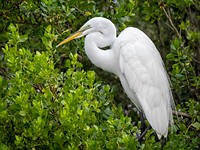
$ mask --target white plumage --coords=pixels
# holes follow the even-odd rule
[[[140,111],[144,113],[147,119],[152,127],[156,132],[160,140],[161,136],[167,137],[169,124],[173,122],[172,113],[172,107],[173,99],[167,75],[163,65],[163,62],[160,55],[152,41],[140,30],[136,28],[131,27],[127,28],[116,38],[116,30],[114,24],[109,20],[101,17],[97,17],[92,19],[85,23],[79,31],[70,37],[66,39],[57,46],[59,46],[75,38],[78,38],[87,35],[85,41],[85,50],[87,55],[93,64],[105,70],[113,73],[117,75],[120,79],[122,85],[127,95]],[[100,49],[107,46],[111,46],[111,49],[105,50]]]
[[[130,91],[135,93],[135,97],[133,97],[126,91],[129,96],[133,102],[137,100],[137,107],[144,112],[145,115],[152,127],[156,131],[159,138],[162,136],[167,137],[169,121],[172,120],[172,116],[171,105],[170,103],[172,99],[171,92],[167,75],[163,66],[163,63],[159,53],[156,48],[152,42],[143,32],[136,28],[127,28],[119,35],[118,39],[120,44],[115,46],[120,46],[119,59],[119,64],[121,72],[120,79],[125,78],[122,80],[127,80],[128,86],[130,88],[129,92]],[[124,88],[123,81],[122,83]]]

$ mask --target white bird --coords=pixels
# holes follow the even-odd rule
[[[113,73],[118,76],[125,91],[128,96],[138,109],[145,114],[146,119],[148,120],[151,126],[156,132],[159,139],[163,136],[166,138],[168,133],[168,126],[173,123],[172,113],[172,109],[173,99],[167,74],[164,68],[164,65],[161,57],[158,51],[153,43],[145,33],[138,29],[133,27],[129,27],[122,31],[120,35],[116,38],[116,29],[114,24],[109,20],[105,18],[100,17],[96,17],[91,19],[87,22],[74,34],[66,39],[56,46],[57,47],[74,39],[79,38],[86,35],[85,42],[85,51],[91,62],[95,65],[109,72]],[[110,49],[106,50],[100,49],[107,47],[110,46]]]

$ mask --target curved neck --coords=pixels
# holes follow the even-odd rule
[[[105,34],[102,32],[94,32],[87,35],[85,39],[85,50],[86,54],[92,63],[98,67],[102,68],[104,70],[117,74],[116,71],[116,67],[117,65],[115,61],[116,61],[115,55],[112,49],[104,50],[100,49],[100,47],[112,46],[113,43],[116,37],[116,33],[115,28],[112,32],[110,31],[106,32],[110,34],[103,35]]]

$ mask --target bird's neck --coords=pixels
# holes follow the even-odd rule
[[[115,61],[116,61],[115,55],[113,50],[112,49],[104,50],[100,49],[99,46],[108,46],[112,45],[114,40],[109,39],[108,39],[109,37],[104,38],[100,33],[94,33],[87,35],[85,41],[85,50],[86,54],[92,63],[98,67],[102,68],[102,69],[112,73],[117,74],[116,72],[116,68],[117,66]],[[107,43],[106,44],[106,45],[103,44]],[[113,39],[113,37],[111,38]],[[108,41],[109,40],[111,41]]]

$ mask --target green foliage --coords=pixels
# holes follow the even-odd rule
[[[193,50],[188,46],[189,47],[184,47],[182,46],[183,44],[182,40],[176,39],[173,42],[172,40],[171,49],[171,53],[168,54],[166,58],[170,61],[173,61],[172,69],[171,74],[171,79],[173,83],[173,87],[176,92],[176,93],[181,100],[184,101],[188,99],[193,95],[198,97],[198,95],[196,94],[200,87],[200,76],[196,76],[196,74],[194,68],[192,64],[192,57],[191,55]]]
[[[1,146],[10,149],[15,148],[20,149],[24,148],[29,149],[93,149],[95,146],[98,150],[104,148],[111,149],[133,148],[137,146],[136,136],[132,136],[130,132],[136,132],[137,128],[132,126],[130,118],[124,116],[121,108],[117,108],[112,102],[113,98],[110,87],[107,85],[102,86],[100,82],[95,80],[95,73],[92,71],[87,71],[82,70],[82,64],[77,61],[78,54],[70,54],[70,58],[66,60],[65,66],[68,70],[65,72],[60,72],[55,67],[50,41],[55,37],[51,30],[50,26],[46,27],[43,39],[48,38],[50,40],[41,40],[46,47],[46,51],[32,53],[28,50],[24,48],[17,48],[18,41],[23,42],[20,38],[24,36],[19,34],[17,27],[11,24],[9,27],[11,34],[8,44],[3,48],[4,56],[4,60],[9,70],[10,74],[9,81],[1,77],[0,83],[6,82],[1,92],[0,119],[1,128],[0,129],[0,135]]]
[[[199,51],[200,32],[198,27],[199,23],[199,2],[194,0],[141,1],[133,0],[103,1],[105,0],[96,1],[74,0],[65,1],[63,0],[50,0],[34,1],[32,0],[24,1],[5,0],[0,2],[0,22],[0,136],[0,149],[132,149],[199,149],[200,112],[200,49]],[[64,38],[77,30],[89,19],[96,16],[103,16],[113,21],[120,32],[128,26],[135,26],[145,31],[153,40],[161,53],[170,76],[175,101],[177,105],[176,109],[186,115],[178,114],[178,119],[175,115],[175,124],[172,128],[165,146],[159,142],[155,133],[152,129],[145,135],[145,141],[139,143],[136,138],[136,133],[140,132],[138,128],[141,125],[135,112],[129,110],[128,117],[123,113],[127,108],[125,107],[128,100],[120,90],[119,81],[102,71],[93,67],[86,57],[83,50],[83,40],[73,41],[55,50],[55,45]]]

